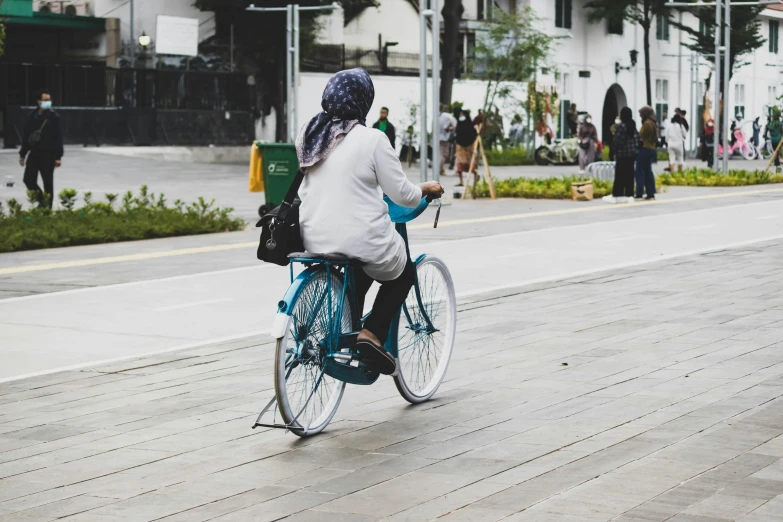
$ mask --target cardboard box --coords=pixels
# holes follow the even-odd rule
[[[578,201],[589,201],[593,200],[593,183],[591,179],[590,181],[578,182],[572,182],[572,194],[573,200]]]

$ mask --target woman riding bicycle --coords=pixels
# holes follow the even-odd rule
[[[403,238],[396,232],[388,213],[388,208],[382,197],[384,192],[394,203],[408,207],[416,207],[423,197],[440,197],[444,191],[438,182],[428,182],[417,186],[408,181],[397,156],[385,134],[366,127],[365,121],[374,100],[374,86],[368,73],[362,67],[339,72],[330,79],[322,95],[321,111],[300,132],[296,142],[298,161],[306,175],[299,191],[301,200],[300,223],[303,242],[307,251],[314,254],[337,254],[358,260],[363,263],[363,270],[357,270],[356,278],[359,313],[362,309],[364,296],[374,281],[381,283],[372,311],[357,339],[357,347],[383,374],[392,374],[396,368],[395,358],[383,348],[394,316],[398,312],[415,280],[416,270],[408,255]]]

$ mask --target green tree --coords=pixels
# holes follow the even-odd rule
[[[650,51],[650,35],[652,24],[658,15],[670,18],[670,10],[665,6],[666,0],[590,0],[584,6],[591,10],[587,17],[592,23],[604,20],[617,22],[621,20],[628,21],[634,24],[639,24],[643,30],[643,52],[645,65],[646,99],[647,105],[652,105],[652,93]]]
[[[440,91],[440,98],[443,103],[450,104],[452,96],[453,84],[455,78],[457,74],[460,63],[460,38],[459,27],[461,18],[464,11],[461,0],[445,0],[441,13],[443,17],[443,36],[441,48],[442,49],[441,56],[442,61]]]
[[[758,17],[764,10],[766,6],[738,6],[731,9],[731,48],[729,56],[730,78],[735,71],[748,63],[743,58],[765,44],[766,40],[761,35],[761,24]],[[683,44],[689,49],[705,56],[714,65],[715,40],[715,31],[716,23],[714,7],[702,7],[688,10],[699,19],[697,24],[685,24],[675,23],[674,25],[689,34],[691,38],[690,42]],[[725,22],[720,30],[722,43],[725,35]],[[723,59],[721,59],[720,68],[723,72]],[[721,81],[721,92],[723,92],[723,85]]]
[[[5,29],[4,25],[0,20],[0,55],[1,57],[4,53],[4,47],[5,33]]]
[[[512,93],[507,82],[525,82],[534,78],[537,67],[545,64],[549,57],[553,46],[553,38],[537,29],[540,20],[532,8],[526,7],[515,14],[500,14],[487,23],[487,31],[476,38],[474,71],[475,75],[486,78],[487,83],[483,108],[486,113],[498,100],[506,98]]]

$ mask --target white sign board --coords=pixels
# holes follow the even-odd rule
[[[162,54],[192,56],[198,56],[198,38],[199,20],[195,18],[176,17],[161,15],[157,15],[157,24],[155,48],[157,54]]]

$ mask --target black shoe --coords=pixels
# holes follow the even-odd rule
[[[654,195],[652,196],[648,196],[644,198],[647,201],[652,201],[656,199]]]
[[[355,344],[364,360],[368,362],[374,369],[385,375],[392,375],[396,369],[396,360],[390,353],[383,348],[368,340],[360,340]]]
[[[644,196],[642,195],[636,195],[635,194],[634,199],[644,199]]]

